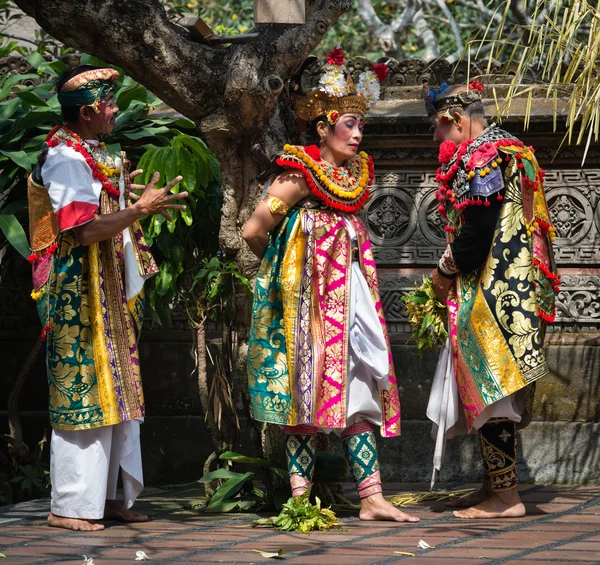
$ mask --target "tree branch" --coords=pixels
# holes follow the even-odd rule
[[[419,9],[415,11],[413,18],[413,25],[415,26],[415,30],[418,36],[423,40],[425,48],[424,59],[429,60],[435,59],[439,57],[439,48],[438,41],[428,23],[423,10],[421,6]]]
[[[122,67],[126,73],[154,92],[161,94],[161,98],[173,108],[192,119],[198,119],[214,110],[219,101],[213,95],[223,77],[212,73],[217,57],[215,49],[192,42],[186,30],[170,22],[162,5],[156,0],[105,0],[101,3],[91,0],[56,0],[49,2],[42,0],[16,0],[17,5],[26,13],[34,18],[41,27],[55,37],[68,45],[93,54],[108,62]]]

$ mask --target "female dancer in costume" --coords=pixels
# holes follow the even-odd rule
[[[368,104],[379,98],[380,82],[388,74],[385,64],[374,65],[360,76],[356,87],[343,62],[344,55],[338,48],[330,53],[324,65],[309,60],[292,81],[290,92],[297,117],[310,123],[320,142],[307,147],[286,145],[275,160],[279,173],[269,185],[265,196],[244,227],[243,238],[262,261],[256,282],[248,356],[249,384],[253,417],[259,421],[283,425],[286,436],[286,452],[293,496],[298,497],[310,488],[314,473],[317,431],[340,433],[361,501],[360,519],[418,522],[417,518],[398,510],[383,498],[374,428],[379,425],[383,438],[400,434],[400,407],[394,369],[379,293],[375,265],[366,227],[357,214],[367,200],[374,175],[371,157],[359,150]],[[313,89],[309,82],[317,68],[319,81]]]

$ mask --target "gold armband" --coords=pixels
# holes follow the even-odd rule
[[[283,215],[287,214],[288,210],[289,210],[289,206],[284,203],[281,199],[270,194],[267,194],[263,201],[267,204],[272,214],[278,214]]]

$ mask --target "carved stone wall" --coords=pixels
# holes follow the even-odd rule
[[[387,172],[378,176],[373,196],[363,213],[373,242],[375,259],[380,270],[382,297],[387,320],[392,332],[404,333],[409,331],[402,296],[412,289],[416,280],[433,268],[444,249],[445,235],[442,221],[437,211],[435,172],[424,169]],[[558,170],[547,171],[545,187],[552,220],[557,229],[554,253],[562,275],[561,291],[558,295],[557,319],[555,325],[566,331],[597,331],[600,327],[600,303],[598,299],[600,286],[600,169]]]

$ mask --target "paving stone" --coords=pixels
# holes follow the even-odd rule
[[[600,559],[600,548],[597,548],[597,551],[567,551],[561,548],[559,549],[554,549],[550,551],[543,551],[529,554],[521,559],[527,560],[540,559],[557,560],[555,559],[579,563],[579,561],[590,561],[597,564]]]
[[[541,493],[538,487],[523,485],[520,490],[529,497],[528,506],[536,513],[523,519],[507,520],[461,521],[454,518],[450,511],[434,512],[425,506],[412,510],[423,519],[417,524],[375,522],[362,522],[352,515],[342,514],[342,530],[304,534],[249,527],[254,515],[182,515],[180,509],[185,503],[185,495],[171,491],[152,495],[152,506],[162,509],[150,511],[153,520],[147,523],[129,524],[109,523],[106,529],[97,533],[64,531],[47,527],[44,520],[36,517],[32,507],[32,518],[15,524],[0,525],[0,551],[8,554],[0,565],[59,564],[81,565],[83,553],[92,557],[98,565],[119,565],[132,563],[138,550],[144,550],[156,563],[203,563],[207,564],[274,563],[251,550],[285,550],[287,563],[301,565],[370,565],[398,563],[404,565],[482,564],[499,560],[504,564],[539,565],[543,562],[581,564],[600,562],[600,498],[598,488],[554,487]],[[436,548],[421,551],[417,545],[421,538]],[[417,557],[397,555],[394,551],[413,552]],[[403,490],[417,492],[415,485],[402,485]],[[388,487],[385,491],[392,495],[395,491]]]

